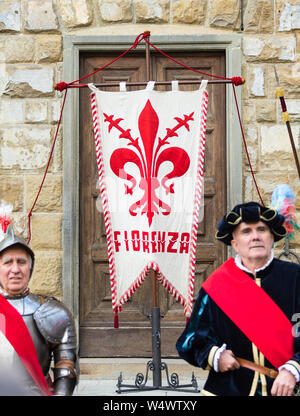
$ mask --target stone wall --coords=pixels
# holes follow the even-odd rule
[[[257,182],[265,202],[269,202],[273,190],[279,183],[289,183],[299,195],[300,185],[286,128],[282,120],[279,101],[275,97],[276,84],[274,73],[275,66],[284,89],[296,146],[299,151],[300,119],[300,10],[299,0],[246,0],[242,19],[239,0],[11,0],[1,0],[0,5],[0,116],[0,198],[13,204],[13,214],[16,231],[28,237],[28,214],[35,198],[44,173],[59,117],[62,95],[54,90],[54,84],[62,79],[63,56],[62,39],[65,34],[132,35],[132,39],[145,30],[150,30],[152,35],[216,34],[243,33],[243,57],[242,76],[247,80],[243,87],[242,113],[246,139]],[[62,297],[61,275],[62,271],[62,178],[63,174],[62,155],[62,136],[60,132],[44,186],[32,216],[32,246],[37,255],[36,268],[30,285],[34,291]],[[244,201],[258,199],[246,158],[244,154],[243,175]],[[291,249],[300,250],[300,239],[298,235],[291,243]],[[241,20],[245,28],[241,32]],[[298,197],[297,206],[299,211],[300,201]]]

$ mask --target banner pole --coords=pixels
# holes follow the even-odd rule
[[[157,286],[156,273],[152,268],[150,271],[150,275],[152,282],[152,302],[153,308],[157,308],[158,306],[157,291]],[[150,45],[146,41],[145,48],[146,69],[146,80],[147,82],[151,80],[151,64],[150,49]],[[150,31],[144,31],[144,35],[148,37],[149,41],[150,39]]]
[[[161,367],[161,357],[160,326],[160,309],[158,305],[157,287],[157,283],[156,274],[155,270],[151,269],[150,271],[150,275],[152,283],[152,313],[151,317],[152,323],[152,348],[153,370],[153,386],[158,388],[162,386]],[[151,80],[151,67],[150,46],[148,42],[146,42],[145,52],[146,58],[146,80],[147,82]],[[150,41],[150,31],[145,31],[144,34]]]
[[[147,41],[145,46],[146,62],[146,80],[147,82],[151,80],[151,71],[150,54],[150,46]],[[150,31],[145,31],[144,34],[146,36],[150,39]]]

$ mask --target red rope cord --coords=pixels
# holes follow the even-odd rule
[[[147,39],[150,36],[148,32],[139,34],[133,44],[133,45],[120,55],[108,63],[89,74],[85,76],[73,81],[69,83],[61,82],[55,85],[55,89],[62,91],[66,89],[70,86],[75,87],[86,87],[86,84],[81,84],[73,85],[87,78],[104,69],[122,57],[137,46],[143,39],[152,47],[160,53],[169,59],[182,66],[190,70],[201,74],[207,76],[219,79],[228,80],[233,84],[237,86],[243,84],[244,80],[240,77],[231,77],[231,78],[209,74],[188,66],[173,58],[161,50],[153,44]]]
[[[233,86],[233,90],[236,107],[239,121],[240,126],[243,140],[244,145],[246,154],[250,169],[253,180],[259,197],[262,205],[265,206],[265,205],[262,198],[256,181],[249,155],[245,137],[241,120],[237,99],[234,85],[231,86]]]
[[[40,194],[47,174],[52,157],[56,142],[60,125],[61,123],[63,111],[66,99],[68,86],[80,81],[90,76],[112,64],[114,62],[119,59],[127,53],[132,49],[136,48],[137,45],[147,36],[150,34],[143,33],[138,35],[133,45],[124,52],[122,54],[105,65],[92,73],[85,76],[69,83],[62,82],[56,85],[55,89],[59,91],[65,90],[62,106],[58,123],[55,135],[50,153],[46,167],[44,175],[37,194],[33,204],[28,215],[28,231],[29,235],[28,239],[27,244],[29,244],[31,240],[31,219],[32,213]],[[80,87],[78,84],[78,86],[74,85],[74,87]]]
[[[66,88],[65,93],[63,99],[62,106],[59,119],[57,126],[55,135],[50,153],[46,167],[43,178],[41,183],[37,194],[28,216],[28,221],[29,237],[27,243],[28,245],[31,239],[31,220],[32,212],[35,206],[42,189],[48,170],[55,146],[58,134],[59,128],[61,123],[63,111],[66,99],[67,94],[67,90]]]
[[[152,47],[166,57],[176,63],[192,71],[199,73],[203,75],[208,76],[215,78],[226,80],[230,80],[235,85],[240,85],[243,83],[243,79],[240,77],[235,77],[229,78],[206,73],[198,70],[194,68],[188,66],[173,58],[164,52],[162,51],[154,45],[146,38],[145,37],[145,41]]]
[[[244,145],[252,177],[259,197],[262,204],[264,207],[264,204],[257,184],[253,170],[248,151],[244,133],[240,115],[235,89],[235,85],[240,85],[244,82],[241,77],[233,77],[231,78],[205,73],[194,68],[188,66],[173,58],[167,54],[162,51],[154,45],[145,37],[145,40],[149,45],[169,59],[178,64],[188,69],[206,76],[210,76],[216,78],[226,80],[231,80],[232,82],[233,89],[236,107],[240,126]]]
[[[70,85],[74,88],[86,87],[88,84],[78,84],[79,82],[104,69],[115,62],[137,46],[142,40],[144,40],[157,51],[169,59],[189,70],[199,73],[203,75],[225,80],[230,80],[232,83],[236,106],[240,125],[244,144],[248,161],[253,179],[260,199],[263,205],[264,205],[256,182],[250,159],[244,134],[234,86],[242,85],[243,81],[241,77],[235,77],[229,78],[206,73],[200,71],[194,68],[188,66],[176,60],[162,51],[150,42],[147,38],[150,36],[148,32],[138,34],[133,45],[120,55],[108,63],[89,74],[69,83],[61,82],[55,85],[55,89],[59,91],[66,91],[64,96],[59,119],[54,139],[46,167],[45,172],[36,197],[28,216],[29,237],[28,241],[28,245],[31,239],[31,219],[32,213],[43,186],[48,170],[53,153],[57,138],[58,132],[60,126],[68,88]]]
[[[68,88],[68,86],[73,85],[87,78],[104,69],[115,62],[129,52],[130,50],[135,49],[138,44],[150,34],[144,33],[140,33],[142,34],[138,35],[134,42],[132,46],[125,51],[120,55],[100,68],[87,75],[80,78],[69,83],[62,82],[57,84],[55,88],[56,89],[60,91],[61,91]],[[85,85],[78,85],[78,87],[87,86]]]

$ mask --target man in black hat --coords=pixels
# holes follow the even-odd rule
[[[230,258],[209,277],[203,284],[198,295],[191,317],[183,333],[178,340],[176,346],[180,356],[192,365],[210,370],[202,393],[206,395],[241,396],[267,395],[286,396],[293,395],[296,384],[300,379],[300,340],[295,319],[300,312],[300,265],[275,259],[272,250],[273,243],[286,236],[283,216],[273,209],[264,207],[257,203],[252,202],[238,205],[220,221],[216,237],[225,244],[233,247],[236,253],[235,258]]]
[[[14,234],[11,228],[0,244],[0,395],[72,395],[77,382],[78,372],[77,346],[74,320],[71,313],[63,303],[52,297],[45,298],[30,293],[28,285],[33,270],[35,257],[34,253],[22,238]],[[53,387],[50,379],[49,372],[52,358],[54,362],[53,375]],[[10,377],[8,381],[7,371]]]

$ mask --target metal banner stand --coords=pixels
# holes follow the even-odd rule
[[[179,378],[177,373],[172,373],[169,379],[168,367],[167,364],[161,361],[161,338],[160,317],[161,319],[160,309],[157,305],[157,283],[154,269],[151,271],[153,304],[152,311],[152,315],[148,316],[152,319],[152,360],[148,361],[146,368],[146,374],[145,376],[141,373],[136,374],[135,385],[123,384],[122,373],[120,373],[117,384],[117,393],[137,391],[164,390],[198,393],[200,392],[194,373],[192,373],[191,384],[187,384],[179,385]],[[147,386],[149,371],[153,371],[153,386]],[[165,371],[168,385],[163,386],[162,384],[162,371]]]
[[[146,375],[139,373],[136,375],[135,384],[131,385],[125,384],[122,383],[123,379],[121,371],[117,384],[117,393],[136,391],[140,392],[159,389],[160,390],[173,390],[194,393],[199,393],[198,384],[193,372],[192,373],[191,383],[182,385],[179,384],[179,378],[177,373],[172,373],[169,379],[169,376],[167,364],[161,361],[161,340],[160,317],[161,319],[160,309],[157,304],[157,284],[156,273],[154,270],[150,270],[152,282],[152,292],[153,302],[152,313],[149,317],[152,321],[152,360],[148,361],[146,368]],[[146,81],[140,82],[127,82],[126,85],[135,86],[145,85],[151,80],[150,65],[150,48],[148,43],[146,41]],[[215,84],[225,84],[233,82],[229,79],[214,79],[212,80],[208,80],[208,83]],[[178,82],[181,84],[198,84],[202,81],[194,80],[183,80]],[[149,371],[153,371],[153,386],[147,386]],[[162,386],[162,371],[166,372],[167,384],[166,386]],[[157,81],[155,85],[170,85],[172,81]],[[109,86],[116,86],[117,84],[102,83],[100,84],[95,84],[96,87]],[[145,30],[144,35],[150,38],[150,32],[146,31]]]
[[[169,377],[167,364],[161,361],[161,332],[160,323],[161,315],[157,300],[157,285],[156,272],[151,269],[150,274],[152,282],[152,314],[148,316],[152,322],[152,360],[148,361],[146,368],[146,373],[145,378],[142,373],[137,373],[134,385],[122,384],[122,371],[118,379],[116,392],[119,393],[133,391],[163,390],[173,390],[185,392],[192,392],[196,393],[200,392],[194,373],[192,373],[191,384],[179,385],[179,378],[177,373],[172,373],[170,379]],[[149,45],[146,41],[146,74],[147,82],[151,79],[150,68],[150,50]],[[149,371],[153,371],[153,386],[147,386]],[[162,386],[162,371],[166,372],[167,384],[166,386]],[[146,34],[150,37],[150,32],[143,32]],[[189,386],[194,390],[188,390]]]

